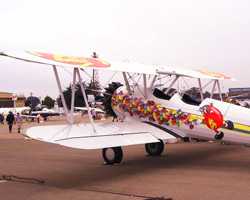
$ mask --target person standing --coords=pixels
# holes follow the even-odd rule
[[[6,118],[6,120],[9,126],[9,133],[13,132],[12,131],[12,127],[15,120],[15,118],[12,112],[10,111]]]
[[[18,131],[19,134],[21,129],[22,123],[22,118],[18,112],[17,115],[17,116],[15,120],[17,125]]]
[[[96,111],[97,110],[93,109],[93,114],[92,112],[93,118],[95,121],[96,119]]]
[[[40,123],[40,119],[41,115],[39,114],[35,117],[37,118],[37,122]]]

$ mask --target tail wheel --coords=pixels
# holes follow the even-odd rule
[[[104,148],[102,151],[103,158],[107,164],[108,164],[112,165],[116,163],[120,163],[123,157],[123,152],[121,147],[113,147],[109,148]]]
[[[162,141],[155,143],[149,143],[145,144],[145,149],[149,156],[157,156],[161,155],[164,149],[164,142]]]

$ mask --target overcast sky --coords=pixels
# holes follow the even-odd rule
[[[99,54],[100,58],[109,62],[127,60],[149,64],[161,64],[171,66],[210,70],[229,75],[240,81],[235,83],[221,82],[225,93],[228,87],[250,87],[249,77],[250,73],[250,0],[138,0],[52,0],[0,0],[0,17],[1,21],[0,40],[0,51],[13,50],[24,50],[89,57],[94,50]],[[59,95],[52,68],[48,66],[20,61],[0,56],[0,92],[23,93],[28,97],[30,92],[43,98],[47,95],[55,98]],[[59,70],[64,88],[69,85],[71,78],[70,73],[60,68]],[[106,74],[100,71],[99,75],[103,83],[105,82]]]

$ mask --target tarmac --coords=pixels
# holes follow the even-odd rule
[[[250,148],[236,145],[222,145],[218,142],[214,143],[208,142],[196,142],[192,141],[188,143],[181,142],[174,144],[166,144],[163,156],[155,157],[146,156],[144,145],[139,145],[123,147],[123,151],[124,155],[122,163],[118,165],[103,165],[102,150],[79,150],[33,140],[25,140],[23,136],[17,133],[16,125],[14,127],[13,132],[9,134],[7,125],[0,125],[0,200],[43,200],[47,199],[54,200],[76,200],[80,199],[93,200],[142,200],[148,199],[160,200],[169,199],[178,200],[208,200],[215,199],[236,200],[234,199],[246,200],[250,200]],[[66,124],[65,117],[53,117],[50,120],[40,124],[33,122],[24,124],[23,128],[40,125]],[[84,123],[88,119],[83,117],[80,121]]]

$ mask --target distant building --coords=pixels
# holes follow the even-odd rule
[[[12,99],[12,93],[10,93],[0,92],[0,108],[5,107],[14,107],[14,101]],[[16,106],[17,107],[24,107],[25,105],[25,101],[26,97],[23,95],[17,95]]]
[[[246,88],[229,88],[228,97],[234,99],[250,99],[250,88],[248,87]]]

